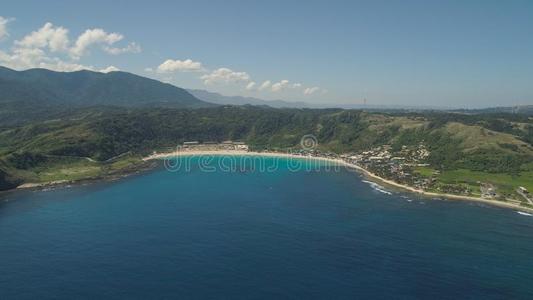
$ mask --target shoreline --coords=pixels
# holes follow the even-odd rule
[[[502,208],[511,209],[522,212],[533,213],[533,208],[526,207],[513,203],[476,197],[442,193],[428,192],[381,177],[355,164],[349,163],[341,159],[337,159],[325,157],[308,156],[285,153],[271,152],[258,152],[239,150],[215,150],[205,151],[196,150],[192,151],[180,151],[161,153],[157,153],[141,158],[144,163],[155,160],[161,160],[167,158],[185,156],[243,156],[268,157],[307,159],[329,162],[341,166],[357,171],[368,179],[374,182],[410,193],[422,196],[430,199],[435,197],[453,200],[468,201],[481,203]],[[115,181],[153,169],[157,166],[152,165],[147,167],[131,170],[96,178],[91,178],[76,180],[64,180],[36,183],[25,183],[13,189],[0,192],[0,194],[18,190],[36,190],[64,186],[103,181]]]
[[[157,153],[143,158],[143,161],[156,160],[160,160],[165,158],[185,156],[194,156],[211,155],[222,156],[226,155],[231,156],[252,156],[275,157],[321,160],[331,162],[349,168],[355,169],[370,179],[408,192],[428,197],[439,197],[454,200],[468,201],[482,203],[489,205],[516,210],[524,212],[533,213],[533,208],[525,207],[512,203],[476,197],[442,193],[438,193],[425,191],[387,179],[381,177],[357,165],[343,161],[344,160],[324,157],[305,156],[285,153],[269,152],[259,152],[232,150],[226,150],[222,151],[180,151],[164,153]]]

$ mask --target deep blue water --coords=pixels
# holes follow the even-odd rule
[[[373,189],[356,174],[349,171],[291,172],[283,162],[276,172],[247,171],[243,172],[202,172],[193,166],[191,171],[169,172],[163,169],[112,183],[103,183],[45,191],[18,192],[0,196],[0,299],[60,299],[233,298],[320,298],[325,299],[352,298],[407,298],[486,299],[533,298],[533,217],[519,215],[514,211],[465,202],[420,199],[398,193],[387,195]]]

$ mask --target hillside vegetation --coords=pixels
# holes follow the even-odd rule
[[[3,129],[0,133],[0,185],[5,189],[21,182],[50,179],[53,170],[61,169],[67,175],[69,166],[85,169],[75,178],[93,177],[107,167],[104,162],[125,153],[132,153],[128,158],[130,162],[157,149],[172,148],[187,140],[210,141],[237,140],[245,141],[255,149],[279,149],[298,148],[301,136],[312,133],[318,138],[320,150],[341,153],[354,153],[382,145],[391,145],[393,151],[399,151],[404,146],[424,144],[431,153],[427,160],[431,169],[440,171],[465,170],[487,174],[504,174],[510,178],[533,172],[533,120],[527,116],[509,115],[480,115],[465,117],[457,114],[443,113],[412,114],[408,113],[388,114],[350,110],[276,109],[248,106],[224,106],[215,108],[187,109],[149,108],[124,110],[100,107],[75,111],[67,117]],[[60,157],[72,159],[58,161]]]

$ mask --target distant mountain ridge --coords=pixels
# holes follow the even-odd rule
[[[516,105],[518,106],[500,107],[492,107],[480,109],[469,109],[465,110],[465,109],[452,110],[453,112],[468,113],[474,114],[491,113],[510,113],[514,114],[533,115],[533,105]]]
[[[199,99],[208,102],[221,105],[244,105],[267,106],[274,108],[301,108],[324,109],[331,108],[364,110],[368,111],[385,112],[420,112],[435,111],[474,114],[499,113],[510,113],[526,115],[533,115],[533,105],[523,105],[504,107],[496,107],[461,109],[449,107],[406,105],[399,104],[395,105],[363,104],[359,103],[351,104],[346,103],[342,104],[336,103],[309,103],[301,101],[271,100],[260,99],[255,97],[233,96],[227,96],[214,92],[198,89],[187,89],[187,91]]]
[[[218,93],[208,91],[204,90],[194,89],[188,89],[187,91],[199,99],[208,102],[221,105],[248,105],[265,106],[269,106],[275,108],[308,108],[311,106],[303,101],[295,102],[280,100],[268,100],[260,99],[252,97],[234,96],[225,96]]]
[[[211,107],[215,105],[198,99],[183,89],[166,83],[125,72],[100,73],[86,70],[73,72],[57,72],[45,69],[31,69],[23,71],[17,71],[0,66],[0,126],[19,124],[30,121],[36,121],[45,119],[71,109],[94,106],[112,106],[128,108],[148,107],[197,108]]]
[[[116,72],[102,73],[84,70],[73,72],[57,72],[45,69],[31,69],[23,71],[17,71],[0,66],[0,103],[26,102],[36,105],[54,105],[87,106],[104,105],[130,107],[147,106],[166,106],[178,108],[190,108],[209,107],[214,105],[198,99],[185,90],[166,83],[125,72]]]

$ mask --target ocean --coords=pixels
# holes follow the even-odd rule
[[[0,195],[0,299],[352,299],[356,298],[391,299],[533,299],[533,217],[510,210],[469,202],[421,198],[366,182],[358,173],[341,168],[316,167],[295,169],[287,159],[264,158],[268,164],[276,164],[275,171],[251,167],[219,169],[222,158],[201,162],[201,158],[194,158],[190,167],[163,168],[114,182],[103,182],[80,186],[63,187],[45,191],[18,191]]]

